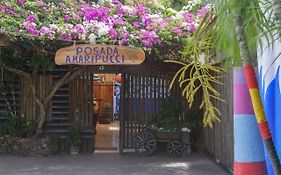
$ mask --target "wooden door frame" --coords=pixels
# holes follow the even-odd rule
[[[119,135],[119,153],[122,154],[124,153],[125,139],[125,106],[124,108],[125,102],[125,79],[124,75],[132,73],[137,74],[142,74],[145,72],[150,72],[151,77],[152,76],[157,76],[160,72],[163,74],[167,73],[168,74],[173,74],[178,70],[179,66],[175,64],[165,63],[161,61],[151,60],[147,59],[142,64],[138,65],[127,65],[115,66],[111,65],[107,66],[88,66],[87,70],[89,73],[98,74],[113,74],[120,73],[122,74],[121,87],[121,91],[120,114]],[[95,135],[94,138],[95,140]]]

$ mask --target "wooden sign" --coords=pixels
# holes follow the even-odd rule
[[[104,45],[86,44],[77,45],[63,48],[62,48],[57,51],[55,57],[55,63],[58,65],[76,64],[81,65],[134,65],[141,64],[145,59],[145,54],[143,50],[139,48],[111,45]]]

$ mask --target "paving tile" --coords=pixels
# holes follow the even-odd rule
[[[174,158],[162,153],[147,157],[143,157],[133,153],[122,155],[117,154],[119,153],[104,153],[86,154],[86,153],[75,157],[65,154],[56,155],[52,156],[39,158],[6,156],[0,154],[0,175],[67,175],[227,175],[228,173],[223,170],[207,157],[201,154],[194,154],[188,157]]]

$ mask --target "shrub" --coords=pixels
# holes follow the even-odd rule
[[[163,103],[156,118],[155,127],[156,125],[157,130],[172,131],[177,131],[181,129],[180,113],[180,109],[179,108],[171,98],[167,98]]]
[[[70,132],[68,140],[70,145],[73,146],[80,146],[82,142],[82,132],[81,128],[77,127],[72,127],[70,131]]]
[[[0,136],[10,135],[11,136],[23,138],[28,137],[32,135],[35,129],[35,122],[31,120],[21,117],[17,116],[13,116],[7,115],[7,119],[4,123],[0,124]]]

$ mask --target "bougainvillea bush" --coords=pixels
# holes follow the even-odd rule
[[[202,6],[200,1],[191,1],[188,6],[184,7],[179,11],[164,7],[153,1],[132,1],[123,4],[116,0],[105,1],[102,5],[94,2],[69,0],[55,1],[57,0],[11,0],[0,2],[0,34],[4,35],[13,41],[17,41],[23,39],[38,41],[42,43],[47,43],[50,41],[74,41],[86,43],[97,43],[125,45],[140,47],[147,49],[155,47],[164,44],[171,45],[184,43],[192,34],[200,23],[204,16],[208,11],[208,7]]]
[[[13,49],[9,55],[5,54],[1,56],[2,60],[0,66],[6,70],[17,74],[27,79],[33,93],[36,102],[40,108],[40,119],[36,133],[37,136],[42,133],[42,127],[46,118],[47,105],[50,100],[58,88],[70,81],[74,77],[80,74],[85,67],[72,67],[52,88],[51,93],[42,99],[35,91],[36,74],[43,66],[45,74],[45,69],[53,66],[52,59],[56,50],[61,47],[77,43],[84,43],[111,44],[128,46],[141,47],[152,55],[156,54],[157,58],[170,59],[180,59],[185,63],[173,61],[182,67],[176,75],[172,82],[175,82],[177,75],[181,75],[180,85],[184,87],[189,104],[192,104],[195,95],[200,86],[204,87],[204,95],[201,107],[206,109],[206,121],[218,120],[215,114],[217,109],[213,107],[210,99],[215,97],[208,91],[211,91],[217,96],[218,92],[215,91],[210,84],[214,83],[214,77],[206,70],[220,71],[210,66],[199,60],[200,56],[205,57],[212,54],[211,48],[214,43],[212,37],[203,37],[204,35],[209,36],[208,32],[212,26],[212,16],[206,15],[210,10],[209,6],[205,6],[205,0],[189,0],[185,6],[179,10],[160,5],[156,0],[128,0],[124,3],[114,0],[106,0],[102,3],[97,3],[89,0],[0,0],[0,44],[11,45]],[[182,76],[189,68],[192,70],[189,77]],[[14,69],[18,67],[25,72]],[[27,65],[27,68],[22,68],[22,65]],[[14,61],[9,65],[7,61]],[[201,30],[204,23],[206,26]],[[28,64],[20,64],[23,62]]]

